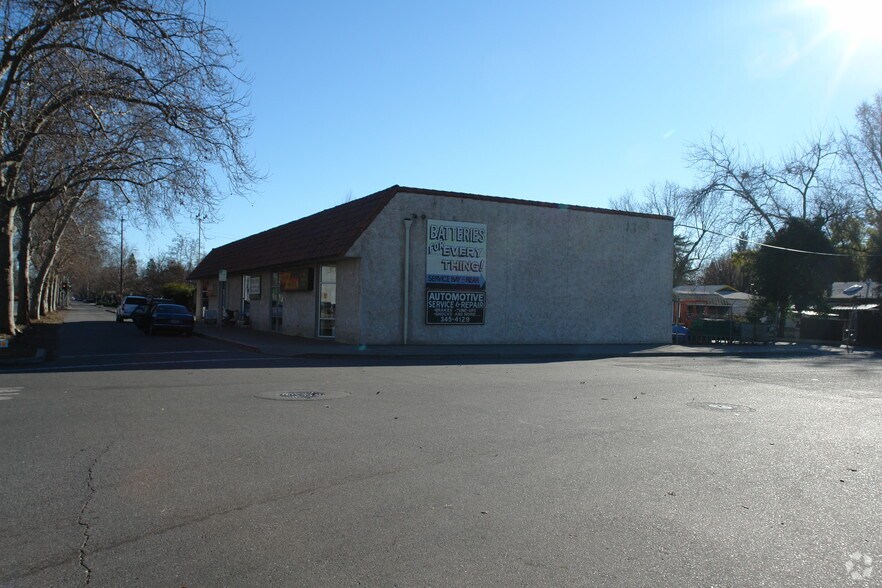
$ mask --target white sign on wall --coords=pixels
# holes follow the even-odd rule
[[[248,295],[251,300],[259,300],[261,296],[261,276],[251,276],[248,285]]]
[[[487,224],[477,223],[427,219],[427,248],[426,285],[484,289],[486,281],[486,252]]]

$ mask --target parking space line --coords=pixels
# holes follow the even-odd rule
[[[11,400],[16,396],[19,395],[22,388],[20,387],[15,387],[11,388],[0,388],[0,401]]]

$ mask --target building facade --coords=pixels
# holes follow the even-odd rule
[[[212,250],[190,275],[199,283],[196,305],[221,311],[230,309],[253,328],[359,344],[403,344],[663,343],[670,340],[670,299],[673,258],[673,220],[669,217],[395,186],[377,193]]]

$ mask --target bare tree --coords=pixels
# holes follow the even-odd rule
[[[81,196],[76,198],[52,200],[48,203],[35,218],[32,227],[31,254],[30,258],[37,270],[29,304],[30,318],[37,319],[44,313],[46,285],[58,266],[68,273],[75,267],[88,276],[88,269],[94,267],[107,236],[104,226],[108,219],[108,212],[103,202],[93,196]]]
[[[836,174],[836,166],[839,156],[839,145],[835,137],[818,135],[796,146],[776,164],[771,164],[762,171],[771,183],[777,185],[779,209],[788,216],[805,220],[819,217],[825,220],[849,213],[851,206],[851,199],[848,193],[841,189]]]
[[[722,135],[712,133],[706,142],[690,146],[686,157],[687,161],[698,173],[699,188],[692,192],[694,206],[709,205],[717,209],[722,209],[722,215],[727,218],[729,233],[744,230],[754,233],[775,232],[787,214],[776,197],[774,185],[768,181],[764,163],[748,153],[742,153],[727,143]]]
[[[200,13],[192,12],[186,0],[107,0],[51,1],[7,0],[3,17],[4,38],[0,67],[0,139],[0,332],[14,332],[12,312],[12,266],[14,219],[19,208],[41,200],[51,200],[72,187],[68,180],[23,191],[18,177],[29,157],[35,157],[35,142],[51,137],[62,117],[70,121],[70,129],[89,135],[125,136],[120,129],[138,129],[127,143],[111,140],[101,142],[119,149],[89,154],[89,174],[75,160],[63,176],[84,183],[98,183],[101,197],[149,223],[160,222],[182,209],[212,209],[222,193],[242,193],[257,177],[242,144],[250,131],[242,94],[236,90],[243,80],[235,76],[237,61],[233,45],[224,31]],[[226,186],[218,185],[208,166],[222,171]],[[107,166],[98,174],[93,166],[99,159]]]
[[[177,235],[172,241],[172,243],[162,257],[162,261],[166,263],[171,262],[176,262],[189,273],[200,261],[199,252],[199,244],[197,240],[184,235]]]
[[[851,184],[861,199],[861,203],[868,217],[882,215],[882,92],[875,94],[872,100],[861,103],[856,110],[857,129],[851,133],[843,131],[842,149],[849,164],[849,178]],[[868,222],[874,222],[871,217]]]
[[[713,205],[713,199],[709,198],[699,200],[694,197],[693,191],[668,181],[664,185],[652,184],[645,189],[640,199],[634,197],[633,193],[627,193],[609,203],[613,209],[670,216],[674,217],[675,247],[675,285],[682,283],[699,271],[707,260],[720,250],[722,243],[720,231],[724,223],[719,208]]]
[[[834,139],[819,134],[798,145],[789,153],[774,161],[738,149],[727,143],[722,135],[712,133],[706,142],[692,145],[687,152],[687,161],[698,173],[699,188],[693,192],[694,205],[708,204],[720,210],[720,214],[727,219],[726,233],[732,235],[745,231],[759,242],[764,234],[774,235],[791,218],[807,219],[820,217],[826,221],[834,216],[847,214],[850,210],[850,198],[838,185],[836,177],[839,147]]]

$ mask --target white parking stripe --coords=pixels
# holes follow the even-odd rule
[[[20,395],[20,390],[22,390],[22,387],[14,387],[12,388],[0,388],[0,401],[8,400],[12,400],[14,396]]]

